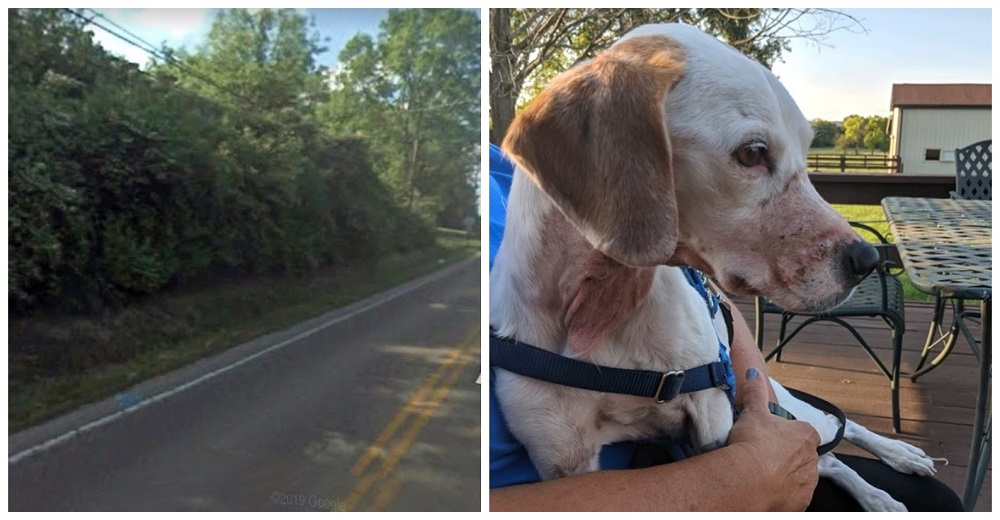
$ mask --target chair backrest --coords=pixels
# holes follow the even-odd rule
[[[964,148],[956,149],[955,153],[956,175],[956,197],[962,199],[991,200],[992,196],[991,182],[992,178],[992,139],[973,144]]]

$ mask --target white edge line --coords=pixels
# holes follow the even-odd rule
[[[8,458],[9,467],[33,455],[44,452],[69,440],[78,435],[110,423],[125,415],[139,410],[191,388],[267,354],[273,352],[331,326],[342,322],[426,285],[443,277],[466,262],[461,261],[428,276],[421,280],[410,282],[411,286],[404,285],[390,290],[380,298],[368,304],[264,349],[225,366],[212,371],[176,387],[145,399],[136,404],[85,424],[13,455]]]

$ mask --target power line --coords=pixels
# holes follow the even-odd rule
[[[114,27],[128,35],[128,37],[121,34],[72,9],[64,8],[64,10],[89,24],[154,57],[172,65],[195,78],[214,87],[220,91],[229,95],[249,105],[255,109],[259,106],[258,102],[243,95],[193,69],[181,61],[167,54],[162,53],[156,46],[143,39],[126,28],[115,22],[103,14],[91,8],[84,8]],[[471,104],[473,102],[466,100],[457,100],[432,106],[407,108],[403,110],[410,112],[433,112],[461,105]],[[138,40],[141,44],[134,41]]]
[[[82,10],[88,10],[96,16],[101,18],[116,28],[122,31],[129,36],[140,42],[146,46],[145,48],[141,47],[139,48],[151,54],[155,57],[161,57],[153,50],[158,48],[154,45],[143,39],[126,28],[115,22],[103,14],[91,8],[85,8]]]
[[[92,25],[117,38],[165,62],[172,64],[188,74],[252,106],[256,107],[257,102],[220,84],[214,80],[192,69],[182,62],[168,55],[163,54],[152,45],[93,9],[89,9],[93,14],[145,44],[146,47],[119,33],[71,9],[63,9],[79,18],[88,24]]]

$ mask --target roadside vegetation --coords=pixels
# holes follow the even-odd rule
[[[197,288],[170,290],[117,310],[94,315],[43,314],[9,321],[9,342],[32,346],[31,354],[9,357],[9,434],[122,391],[144,380],[157,376],[263,335],[283,329],[336,308],[358,301],[375,293],[479,254],[479,235],[439,228],[431,246],[383,257],[375,264],[320,270],[307,276],[227,277]]]

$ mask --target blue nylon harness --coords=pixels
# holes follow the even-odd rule
[[[695,392],[712,388],[720,388],[725,391],[732,407],[735,397],[735,377],[727,346],[719,336],[714,324],[716,314],[722,309],[732,341],[732,318],[727,309],[720,305],[718,296],[707,289],[704,274],[685,266],[683,271],[688,282],[705,299],[719,346],[719,360],[690,369],[664,372],[608,367],[573,359],[524,343],[498,336],[491,329],[490,340],[490,365],[524,376],[561,385],[596,391],[653,398],[658,403],[670,402],[680,394]]]

